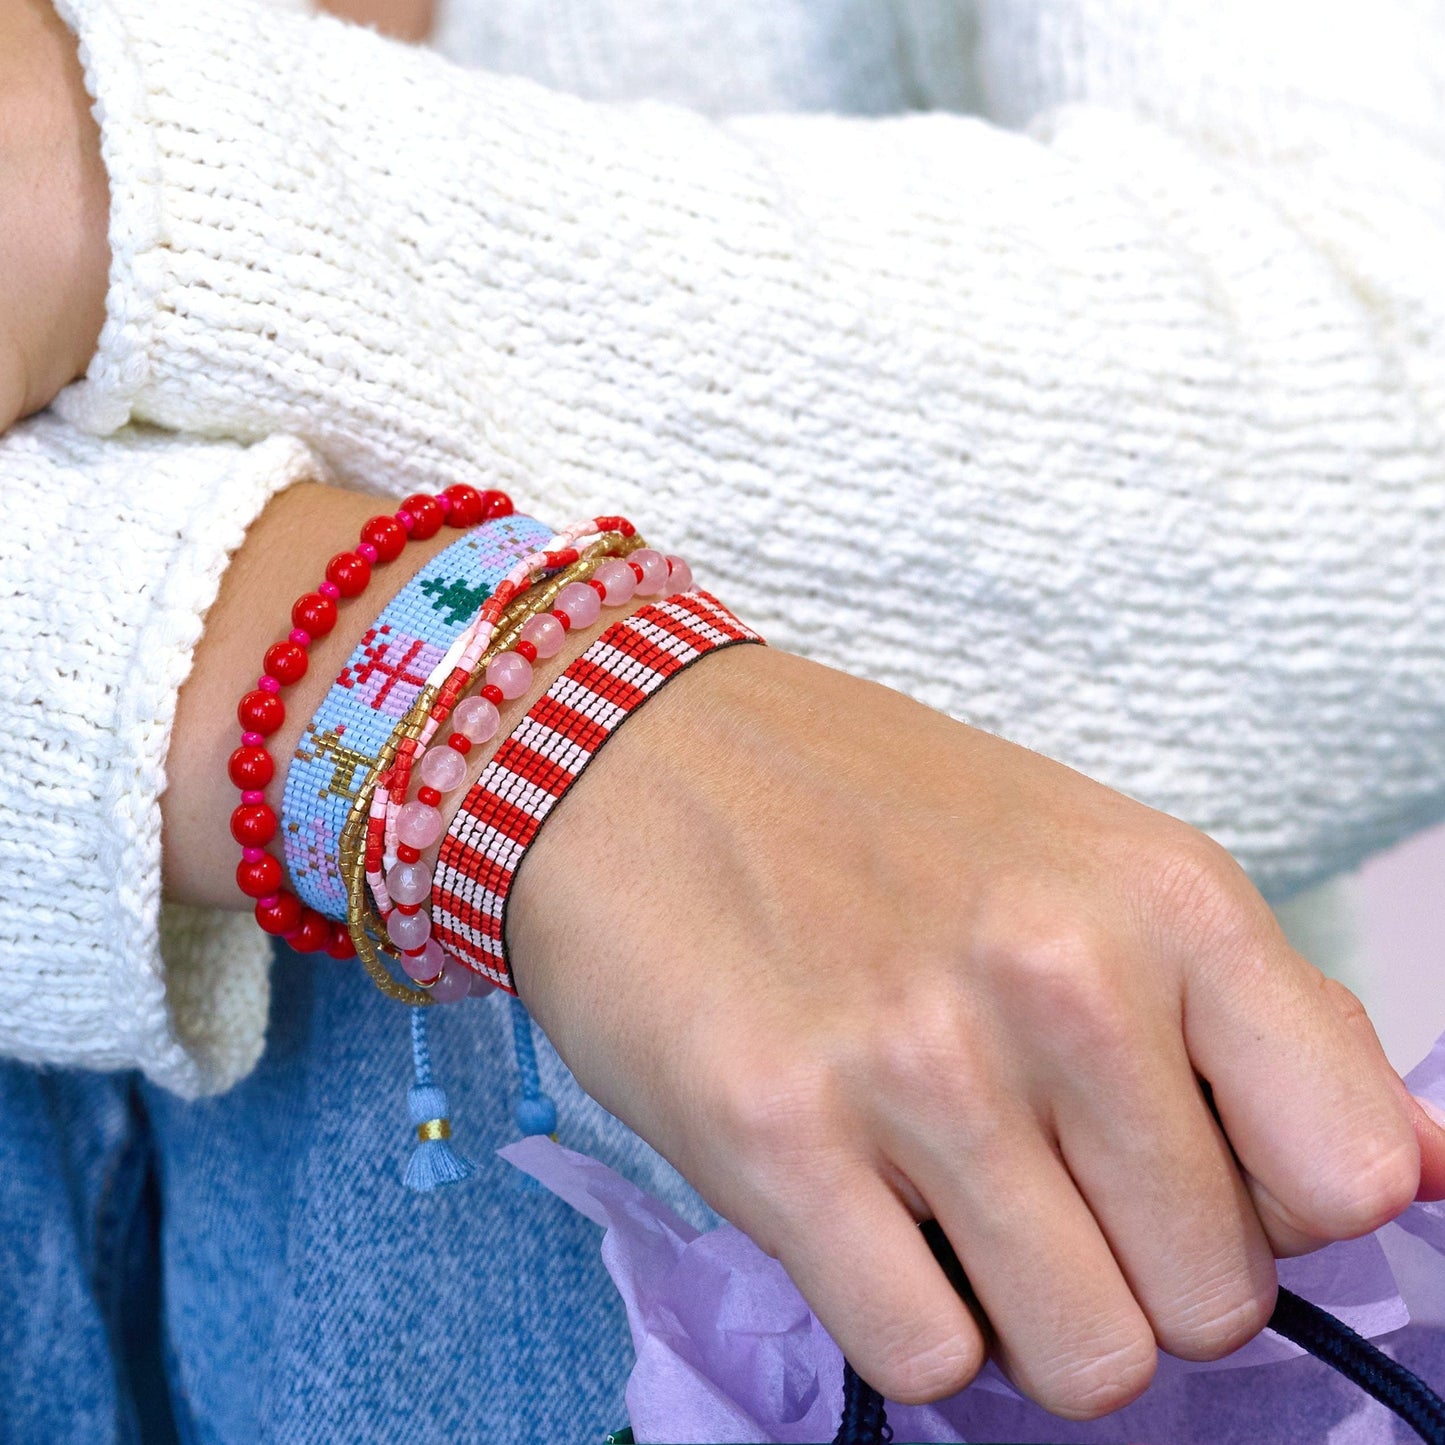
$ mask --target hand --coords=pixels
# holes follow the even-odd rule
[[[48,4],[37,0],[0,0],[0,433],[20,417],[46,406],[66,383],[82,374],[95,348],[103,321],[109,257],[107,238],[108,187],[73,37]]]
[[[1088,1419],[1128,1403],[1149,1383],[1158,1345],[1189,1360],[1220,1357],[1262,1328],[1275,1300],[1274,1258],[1373,1230],[1412,1200],[1422,1161],[1406,1093],[1353,1000],[1290,948],[1273,914],[1228,853],[1201,833],[1042,756],[966,726],[892,691],[770,648],[743,645],[707,658],[672,681],[610,740],[543,830],[515,881],[508,936],[520,993],[584,1088],[668,1157],[711,1204],[780,1261],[862,1376],[902,1403],[936,1400],[966,1385],[991,1349],[1021,1389],[1057,1414]],[[970,1306],[947,1283],[916,1224],[932,1216],[947,1233],[976,1299]],[[1445,1134],[1416,1114],[1432,1150],[1445,1150]]]

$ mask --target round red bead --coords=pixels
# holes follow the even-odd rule
[[[486,684],[480,690],[480,695],[490,701],[496,706],[500,706],[506,699],[500,688],[492,684]]]
[[[374,547],[381,562],[390,562],[400,555],[406,546],[407,538],[406,530],[393,516],[380,515],[367,520],[361,531],[361,541]]]
[[[266,671],[284,685],[290,685],[301,679],[307,671],[308,661],[306,650],[294,641],[277,642],[268,649],[263,660]]]
[[[274,775],[274,764],[270,755],[264,747],[243,745],[235,749],[229,757],[228,771],[231,781],[239,788],[247,790],[263,789],[271,780]]]
[[[514,644],[512,649],[530,663],[536,662],[537,650],[534,644],[525,639],[520,639]]]
[[[327,946],[331,937],[331,921],[315,910],[307,908],[303,910],[300,924],[295,929],[286,931],[285,940],[294,951],[304,954],[318,952]]]
[[[573,624],[569,615],[563,609],[554,609],[550,614],[562,627],[565,632],[570,631]]]
[[[267,804],[242,804],[232,811],[230,823],[232,836],[242,845],[262,847],[274,837],[277,829],[277,820],[274,812]]]
[[[484,503],[482,494],[467,484],[455,484],[445,489],[444,493],[451,503],[447,518],[448,525],[457,528],[465,528],[477,525],[484,520]]]
[[[487,490],[482,493],[483,513],[483,520],[490,520],[510,515],[514,512],[513,502],[507,493],[497,490]]]
[[[371,567],[365,558],[353,551],[334,555],[327,564],[326,577],[338,590],[341,596],[350,598],[360,595],[370,583]]]
[[[442,797],[441,793],[435,788],[424,786],[418,790],[418,801],[428,806],[435,808],[440,804]]]
[[[301,596],[293,606],[291,614],[293,625],[310,633],[313,638],[326,635],[334,628],[337,618],[337,609],[334,601],[318,592],[311,592]]]
[[[356,956],[356,949],[345,926],[338,923],[333,926],[325,951],[331,957],[341,961]]]
[[[407,863],[414,863],[419,861],[421,854],[419,850],[411,845],[402,843],[397,846],[397,856],[400,861]]]
[[[440,529],[444,520],[442,508],[435,498],[426,494],[414,494],[403,501],[400,507],[412,515],[413,523],[410,534],[413,539],[425,540],[435,535]]]
[[[238,706],[237,717],[243,729],[268,735],[280,727],[285,718],[285,707],[277,694],[256,689],[244,694]]]
[[[448,745],[464,756],[468,753],[473,745],[471,741],[465,734],[454,732],[448,738]]]
[[[282,871],[278,860],[270,854],[263,854],[259,860],[239,863],[236,870],[237,885],[243,893],[252,898],[260,898],[277,891],[282,883]]]
[[[302,905],[295,895],[287,891],[280,891],[270,903],[258,901],[254,910],[257,923],[268,934],[283,935],[291,932],[300,925],[302,917]]]

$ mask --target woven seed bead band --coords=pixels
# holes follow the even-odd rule
[[[505,941],[506,907],[519,866],[546,818],[622,721],[671,678],[708,653],[732,645],[765,641],[705,590],[680,593],[613,623],[552,685],[501,746],[456,813],[443,840],[432,888],[432,933],[447,951],[506,991],[515,992]]]
[[[483,523],[432,558],[405,584],[363,636],[303,734],[290,765],[283,797],[282,838],[286,862],[298,896],[312,908],[332,919],[346,918],[346,889],[338,864],[340,836],[360,785],[431,672],[515,562],[551,538],[553,529],[523,514],[515,513]]]

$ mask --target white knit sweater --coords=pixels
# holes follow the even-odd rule
[[[389,497],[458,480],[502,485],[544,519],[619,510],[676,551],[774,644],[885,682],[1200,826],[1231,849],[1269,898],[1284,899],[1445,813],[1445,10],[1425,0],[1232,0],[1016,0],[972,9],[959,0],[452,0],[440,43],[487,73],[250,0],[59,0],[80,38],[111,180],[113,267],[107,326],[89,377],[0,445],[4,624],[15,643],[0,708],[19,765],[0,827],[0,1049],[31,1059],[141,1068],[184,1094],[225,1088],[258,1056],[265,1017],[265,942],[247,918],[160,906],[159,798],[176,692],[228,556],[269,495],[312,465]]]

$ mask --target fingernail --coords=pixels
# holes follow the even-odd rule
[[[1445,1109],[1420,1096],[1413,1096],[1416,1102],[1422,1109],[1441,1130],[1445,1132]]]

